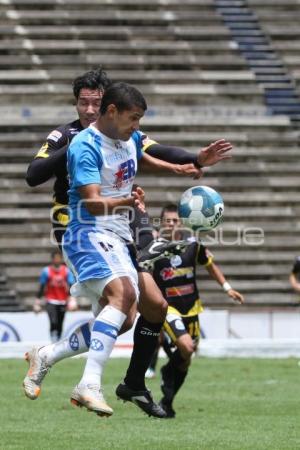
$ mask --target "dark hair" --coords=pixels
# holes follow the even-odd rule
[[[173,204],[171,203],[166,205],[162,208],[160,218],[162,220],[165,213],[168,212],[174,212],[178,213],[178,208],[176,204]]]
[[[60,250],[56,249],[57,250],[53,250],[51,253],[51,259],[53,259],[56,255],[60,255],[62,258],[62,254]]]
[[[79,98],[80,90],[84,88],[94,90],[98,89],[104,91],[110,86],[112,82],[107,76],[106,72],[99,67],[99,68],[87,72],[82,75],[77,77],[73,82],[73,93],[75,98],[77,99]]]
[[[107,109],[110,104],[114,104],[120,112],[127,110],[131,110],[135,106],[139,107],[145,111],[147,109],[147,105],[146,101],[140,91],[135,87],[123,82],[114,83],[108,87],[104,94],[101,102],[100,113],[103,114],[107,111]]]

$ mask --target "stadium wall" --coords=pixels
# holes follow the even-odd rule
[[[263,312],[244,312],[228,310],[211,310],[207,309],[201,314],[200,318],[203,336],[199,350],[200,355],[210,357],[300,357],[300,311],[274,310]],[[37,314],[30,312],[26,313],[0,313],[0,358],[6,358],[23,357],[25,351],[33,345],[44,345],[49,342],[48,318],[46,313]],[[64,336],[70,335],[71,331],[91,318],[91,312],[67,312],[64,326]],[[129,357],[132,347],[132,330],[119,337],[113,355],[117,357]]]

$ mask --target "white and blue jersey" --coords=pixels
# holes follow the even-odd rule
[[[140,132],[134,132],[128,141],[113,140],[108,137],[92,126],[82,131],[73,139],[68,151],[68,170],[70,181],[69,199],[70,219],[63,241],[63,249],[67,260],[78,277],[79,282],[96,278],[110,277],[114,272],[120,276],[129,274],[133,267],[129,253],[124,242],[131,242],[132,238],[129,226],[128,214],[126,210],[116,210],[114,214],[94,216],[89,213],[78,191],[81,186],[92,184],[100,184],[102,197],[125,198],[131,196],[132,187],[137,170],[138,161],[142,156],[142,141]]]

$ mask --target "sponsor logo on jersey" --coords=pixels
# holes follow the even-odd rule
[[[130,159],[126,161],[119,165],[119,169],[118,170],[114,175],[115,176],[114,183],[114,188],[119,189],[123,186],[131,181],[134,177],[136,173],[135,167],[135,163],[133,159]]]
[[[194,274],[193,267],[180,268],[168,267],[167,268],[163,268],[160,272],[160,274],[161,278],[165,281],[170,280],[174,278],[186,276],[187,278],[191,278]]]
[[[47,139],[49,140],[53,140],[54,142],[58,142],[58,140],[62,137],[62,133],[60,131],[56,130],[53,131],[48,135]]]
[[[167,288],[166,291],[166,296],[169,297],[185,296],[194,293],[195,289],[193,284],[188,284],[188,285],[173,287]]]
[[[182,258],[178,255],[173,255],[170,259],[170,260],[172,267],[177,267],[181,265],[182,263]]]

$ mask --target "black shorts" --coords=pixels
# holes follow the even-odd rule
[[[167,314],[167,317],[164,323],[163,328],[165,332],[168,336],[174,345],[179,337],[185,334],[189,334],[195,343],[198,343],[200,336],[200,327],[199,316],[195,315],[187,317],[178,316],[174,314]]]
[[[144,272],[148,272],[148,270],[144,268],[139,266],[137,259],[137,249],[134,243],[129,243],[131,244],[127,244],[127,247],[133,264],[135,268],[138,273]]]

